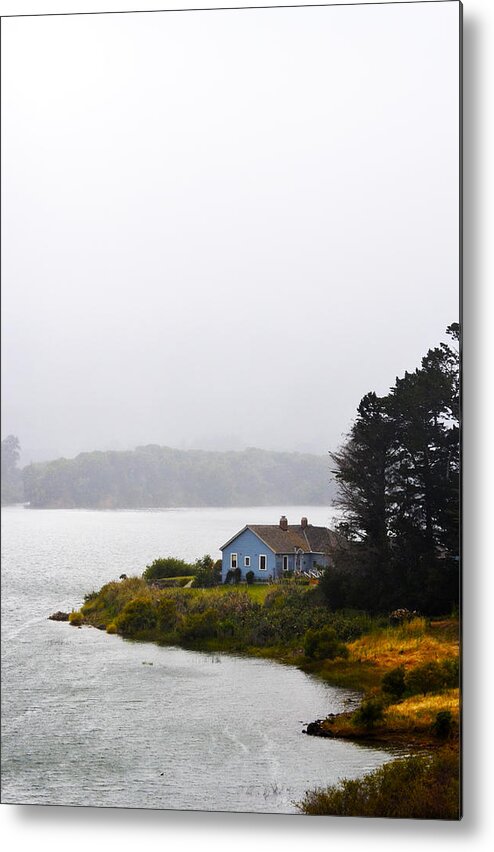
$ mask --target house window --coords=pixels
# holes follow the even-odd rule
[[[251,560],[250,556],[245,556],[244,559],[244,567],[250,567],[251,561]]]
[[[231,553],[230,560],[230,567],[232,570],[237,568],[237,553]]]
[[[259,557],[259,570],[263,571],[267,569],[267,556],[264,554],[260,554]]]
[[[283,571],[288,571],[289,563],[288,565],[289,559],[287,555],[284,555],[283,558]]]

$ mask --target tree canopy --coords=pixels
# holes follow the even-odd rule
[[[339,530],[343,537],[334,565],[326,573],[322,585],[332,606],[353,606],[376,612],[401,606],[426,612],[448,612],[459,603],[459,473],[460,455],[459,432],[460,387],[459,382],[459,325],[454,323],[446,329],[452,343],[442,343],[425,355],[419,368],[398,378],[388,394],[382,397],[370,392],[360,402],[356,418],[344,445],[330,456],[339,490],[336,502],[344,511]]]

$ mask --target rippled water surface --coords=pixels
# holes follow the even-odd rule
[[[341,777],[355,777],[380,765],[391,756],[384,752],[347,743],[302,736],[303,723],[356,704],[356,693],[330,687],[295,669],[268,661],[194,652],[126,641],[90,628],[79,629],[46,620],[51,612],[80,606],[85,593],[124,573],[139,573],[156,556],[170,553],[191,560],[208,552],[217,557],[217,548],[247,522],[274,523],[284,511],[293,522],[306,513],[303,508],[199,509],[105,512],[25,509],[16,506],[2,510],[2,800],[6,802],[274,812],[290,813],[308,788],[332,783]],[[330,519],[325,508],[311,509],[310,522],[326,525]]]

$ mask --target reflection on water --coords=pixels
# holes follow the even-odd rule
[[[263,660],[199,653],[122,640],[91,628],[78,629],[46,619],[51,612],[80,605],[84,593],[123,573],[139,573],[156,556],[170,553],[191,560],[219,545],[248,521],[269,522],[286,511],[286,507],[248,509],[208,509],[155,512],[32,511],[15,508],[2,510],[2,796],[4,802],[67,804],[290,813],[307,788],[331,783],[342,777],[355,777],[383,763],[390,755],[384,752],[347,743],[302,736],[303,724],[353,705],[358,698],[352,692],[331,688],[295,669]],[[313,523],[328,523],[326,509],[311,509]],[[289,511],[294,516],[305,514],[303,506]]]

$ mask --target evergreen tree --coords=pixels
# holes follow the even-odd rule
[[[336,502],[344,511],[344,519],[338,526],[344,538],[331,568],[326,571],[322,584],[331,606],[354,606],[375,611],[403,606],[428,612],[443,612],[458,604],[459,501],[459,353],[456,347],[442,343],[423,358],[420,368],[397,379],[389,394],[381,398],[370,392],[362,400],[345,445],[331,456],[340,492]],[[455,323],[446,330],[455,342],[459,341],[459,326]]]

